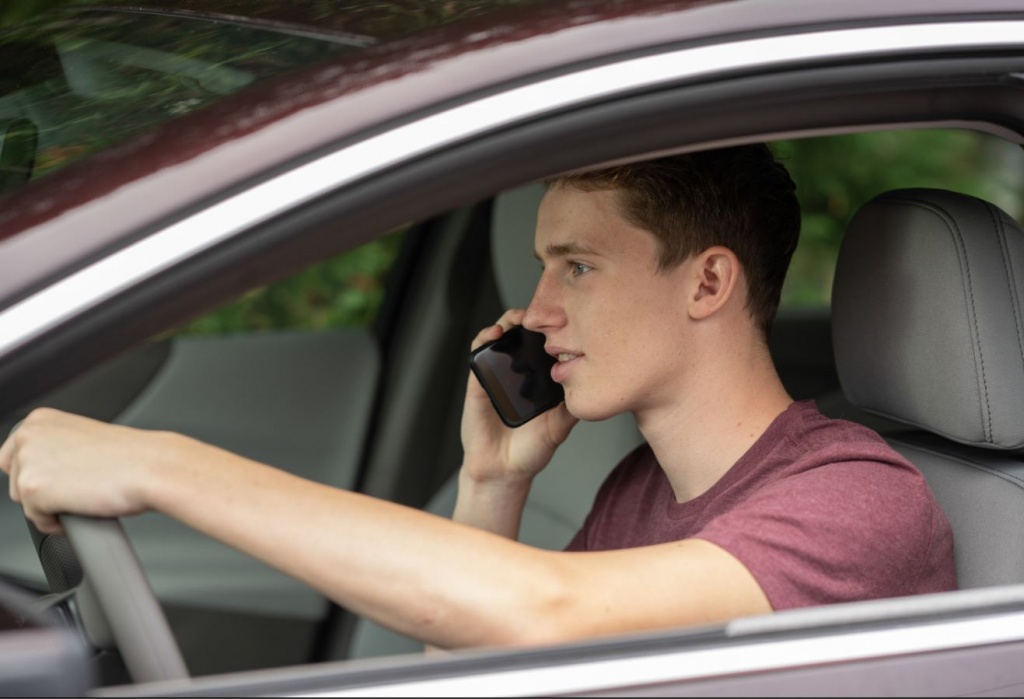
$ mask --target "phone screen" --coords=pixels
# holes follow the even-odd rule
[[[564,393],[562,386],[551,379],[550,370],[557,360],[544,351],[545,336],[541,333],[527,330],[521,326],[515,326],[498,339],[479,348],[470,354],[470,366],[490,398],[503,422],[510,427],[518,427],[563,401]]]

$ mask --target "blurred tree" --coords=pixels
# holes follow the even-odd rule
[[[891,189],[910,187],[935,187],[952,189],[990,201],[1019,219],[1021,213],[1020,193],[1024,174],[1024,154],[1018,146],[993,136],[966,130],[909,130],[905,131],[887,131],[779,142],[775,144],[775,152],[793,175],[803,213],[803,221],[800,244],[794,256],[783,294],[782,306],[795,307],[822,306],[829,304],[833,271],[840,241],[848,221],[860,206],[876,195]]]
[[[92,0],[70,0],[13,0],[6,2],[0,3],[0,27],[9,26],[22,21],[47,10],[64,5],[79,4],[100,4]]]
[[[399,230],[338,257],[322,262],[277,283],[254,290],[217,311],[198,319],[175,333],[181,335],[201,335],[284,329],[318,329],[334,327],[367,325],[373,321],[383,299],[388,275],[404,239],[404,230]]]
[[[546,0],[390,0],[386,2],[362,0],[292,0],[288,2],[261,2],[257,0],[193,0],[186,5],[191,11],[233,14],[271,20],[286,15],[296,23],[314,22],[356,34],[364,32],[379,39],[396,38],[418,31],[492,11],[496,8],[528,4],[544,4]],[[138,0],[4,0],[0,5],[0,27],[11,25],[53,8],[70,5],[121,6],[140,6]]]

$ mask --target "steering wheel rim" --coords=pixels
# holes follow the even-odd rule
[[[119,520],[65,514],[59,517],[67,538],[91,587],[100,611],[104,616],[130,676],[135,683],[174,680],[188,680],[190,676],[180,650],[160,605],[125,532]],[[43,547],[39,544],[36,549],[43,555]]]

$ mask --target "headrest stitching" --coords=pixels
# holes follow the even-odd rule
[[[1024,338],[1022,338],[1022,323],[1020,309],[1017,296],[1017,285],[1008,244],[1006,227],[996,208],[992,205],[986,202],[985,207],[993,222],[993,227],[997,232],[1000,243],[1000,250],[1009,287],[1011,306],[1013,310],[1018,344],[1018,351],[1021,357],[1022,367],[1024,367]]]
[[[980,335],[970,267],[963,237],[955,218],[945,208],[934,202],[925,202],[896,196],[886,197],[887,200],[911,205],[940,215],[946,224],[957,247],[961,271],[967,287],[971,320],[974,331],[973,343],[976,357],[976,372],[980,373],[983,403],[981,414],[986,442],[992,442],[991,411],[984,361],[980,339]]]
[[[962,233],[954,217],[940,205],[934,205],[946,216],[955,233],[955,238],[962,256],[963,264],[970,297],[971,319],[974,330],[974,342],[977,354],[983,389],[984,399],[983,423],[985,428],[985,437],[987,441],[993,441],[991,421],[991,410],[985,365],[985,361],[981,341],[970,264]]]

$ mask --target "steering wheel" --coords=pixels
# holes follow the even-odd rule
[[[100,637],[109,637],[119,649],[126,668],[135,683],[169,680],[188,680],[189,674],[179,648],[160,605],[119,520],[66,515],[59,518],[67,536],[43,534],[26,518],[38,554],[48,581],[54,593],[75,591],[82,622]]]

